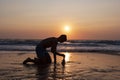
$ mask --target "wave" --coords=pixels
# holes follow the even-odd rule
[[[109,45],[120,45],[120,40],[68,40],[68,41],[63,44],[65,44],[70,45],[68,44],[77,45],[75,44],[80,45],[88,45],[86,46],[93,45],[97,45],[102,44],[106,45],[104,44]],[[29,39],[25,40],[19,39],[0,39],[0,45],[34,45],[38,44],[41,40],[38,39],[36,40]]]
[[[63,52],[65,51],[70,52],[118,52],[119,54],[120,50],[120,41],[118,40],[69,40],[66,42],[58,45],[57,50]],[[35,51],[35,46],[42,40],[21,40],[17,39],[13,40],[9,39],[0,39],[0,51]],[[47,50],[50,51],[50,49]]]
[[[34,45],[38,44],[41,40],[28,40],[16,39],[0,39],[0,45]]]

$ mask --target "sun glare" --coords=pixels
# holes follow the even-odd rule
[[[70,31],[70,26],[65,26],[64,29],[67,33],[68,32]]]

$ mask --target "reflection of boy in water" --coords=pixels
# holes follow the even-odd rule
[[[57,38],[53,37],[48,38],[41,41],[36,47],[36,53],[38,58],[33,59],[35,60],[28,58],[22,63],[25,64],[28,62],[40,63],[41,64],[51,63],[51,59],[49,54],[46,49],[47,48],[49,48],[50,46],[51,50],[51,51],[54,55],[54,62],[56,65],[56,55],[63,56],[64,59],[65,57],[65,55],[63,54],[58,53],[56,50],[58,42],[62,43],[63,42],[67,40],[67,39],[66,35],[61,35],[61,36]]]

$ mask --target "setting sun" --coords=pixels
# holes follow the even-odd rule
[[[67,33],[68,32],[70,31],[70,26],[65,26],[64,29]]]

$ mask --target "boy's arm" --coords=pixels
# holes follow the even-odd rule
[[[58,53],[56,50],[57,45],[55,45],[51,48],[51,52],[55,54],[54,55],[58,54],[57,55],[65,57],[65,55],[63,54]]]
[[[61,57],[65,58],[65,55],[63,54],[58,53],[56,50],[57,45],[53,45],[55,46],[52,46],[51,51],[54,55],[54,62],[56,65],[56,55],[63,56]]]
[[[56,54],[63,57],[64,59],[65,57],[65,55],[63,54],[61,54],[57,52],[54,54]]]
[[[55,65],[57,61],[56,60],[56,55],[58,55],[63,57],[63,59],[65,59],[65,55],[63,54],[57,53],[59,52],[55,52],[53,53],[54,55],[54,61]]]
[[[55,65],[57,61],[56,60],[56,50],[57,44],[52,44],[51,51],[53,53],[54,59],[54,63]]]

